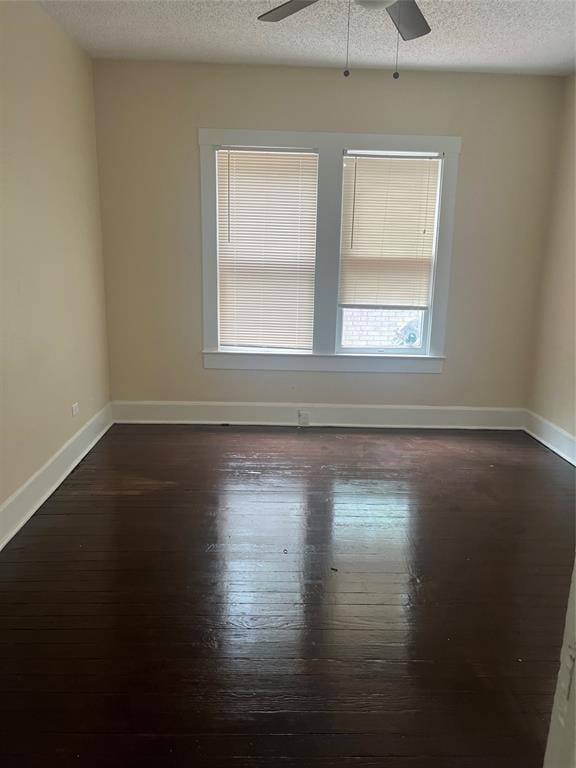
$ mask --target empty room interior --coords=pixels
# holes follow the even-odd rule
[[[7,0],[0,0],[0,242],[1,270],[0,467],[0,762],[7,768],[576,768],[576,635],[574,570],[576,490],[575,0]]]

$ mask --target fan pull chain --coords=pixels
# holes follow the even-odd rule
[[[400,75],[398,69],[399,46],[400,35],[398,31],[397,32],[396,52],[395,61],[395,68],[393,74],[393,78],[395,79],[399,79]],[[402,6],[399,6],[399,15],[400,13],[400,7]]]
[[[348,0],[347,30],[346,51],[346,61],[345,68],[343,72],[344,77],[350,77],[349,60],[350,34],[351,7],[351,0]]]

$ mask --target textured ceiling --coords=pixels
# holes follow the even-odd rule
[[[94,57],[171,59],[205,62],[229,62],[332,66],[344,66],[348,0],[323,0],[277,24],[257,22],[256,16],[278,4],[281,0],[57,0],[47,0],[44,4],[50,14]],[[400,64],[403,69],[433,69],[527,73],[565,73],[574,70],[576,0],[418,0],[432,28],[432,34],[400,45]],[[393,66],[396,43],[395,29],[385,10],[367,10],[352,1],[351,30],[351,66],[389,68]]]

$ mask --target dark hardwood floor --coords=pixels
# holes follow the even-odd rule
[[[557,670],[574,548],[574,469],[523,433],[160,426],[115,426],[0,554],[0,750],[5,768],[38,766],[265,768],[535,768],[541,765]]]

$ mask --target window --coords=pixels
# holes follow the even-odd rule
[[[206,367],[272,370],[309,370],[437,372],[442,369],[456,174],[460,140],[452,137],[405,137],[339,134],[232,131],[200,130],[202,201],[204,362]]]
[[[316,239],[317,159],[315,153],[221,149],[217,151],[219,344],[223,347],[299,350],[312,351]]]
[[[343,189],[340,258],[340,349],[403,353],[425,352],[435,250],[441,160],[437,156],[425,157],[382,155],[368,156],[346,153],[343,163]]]

